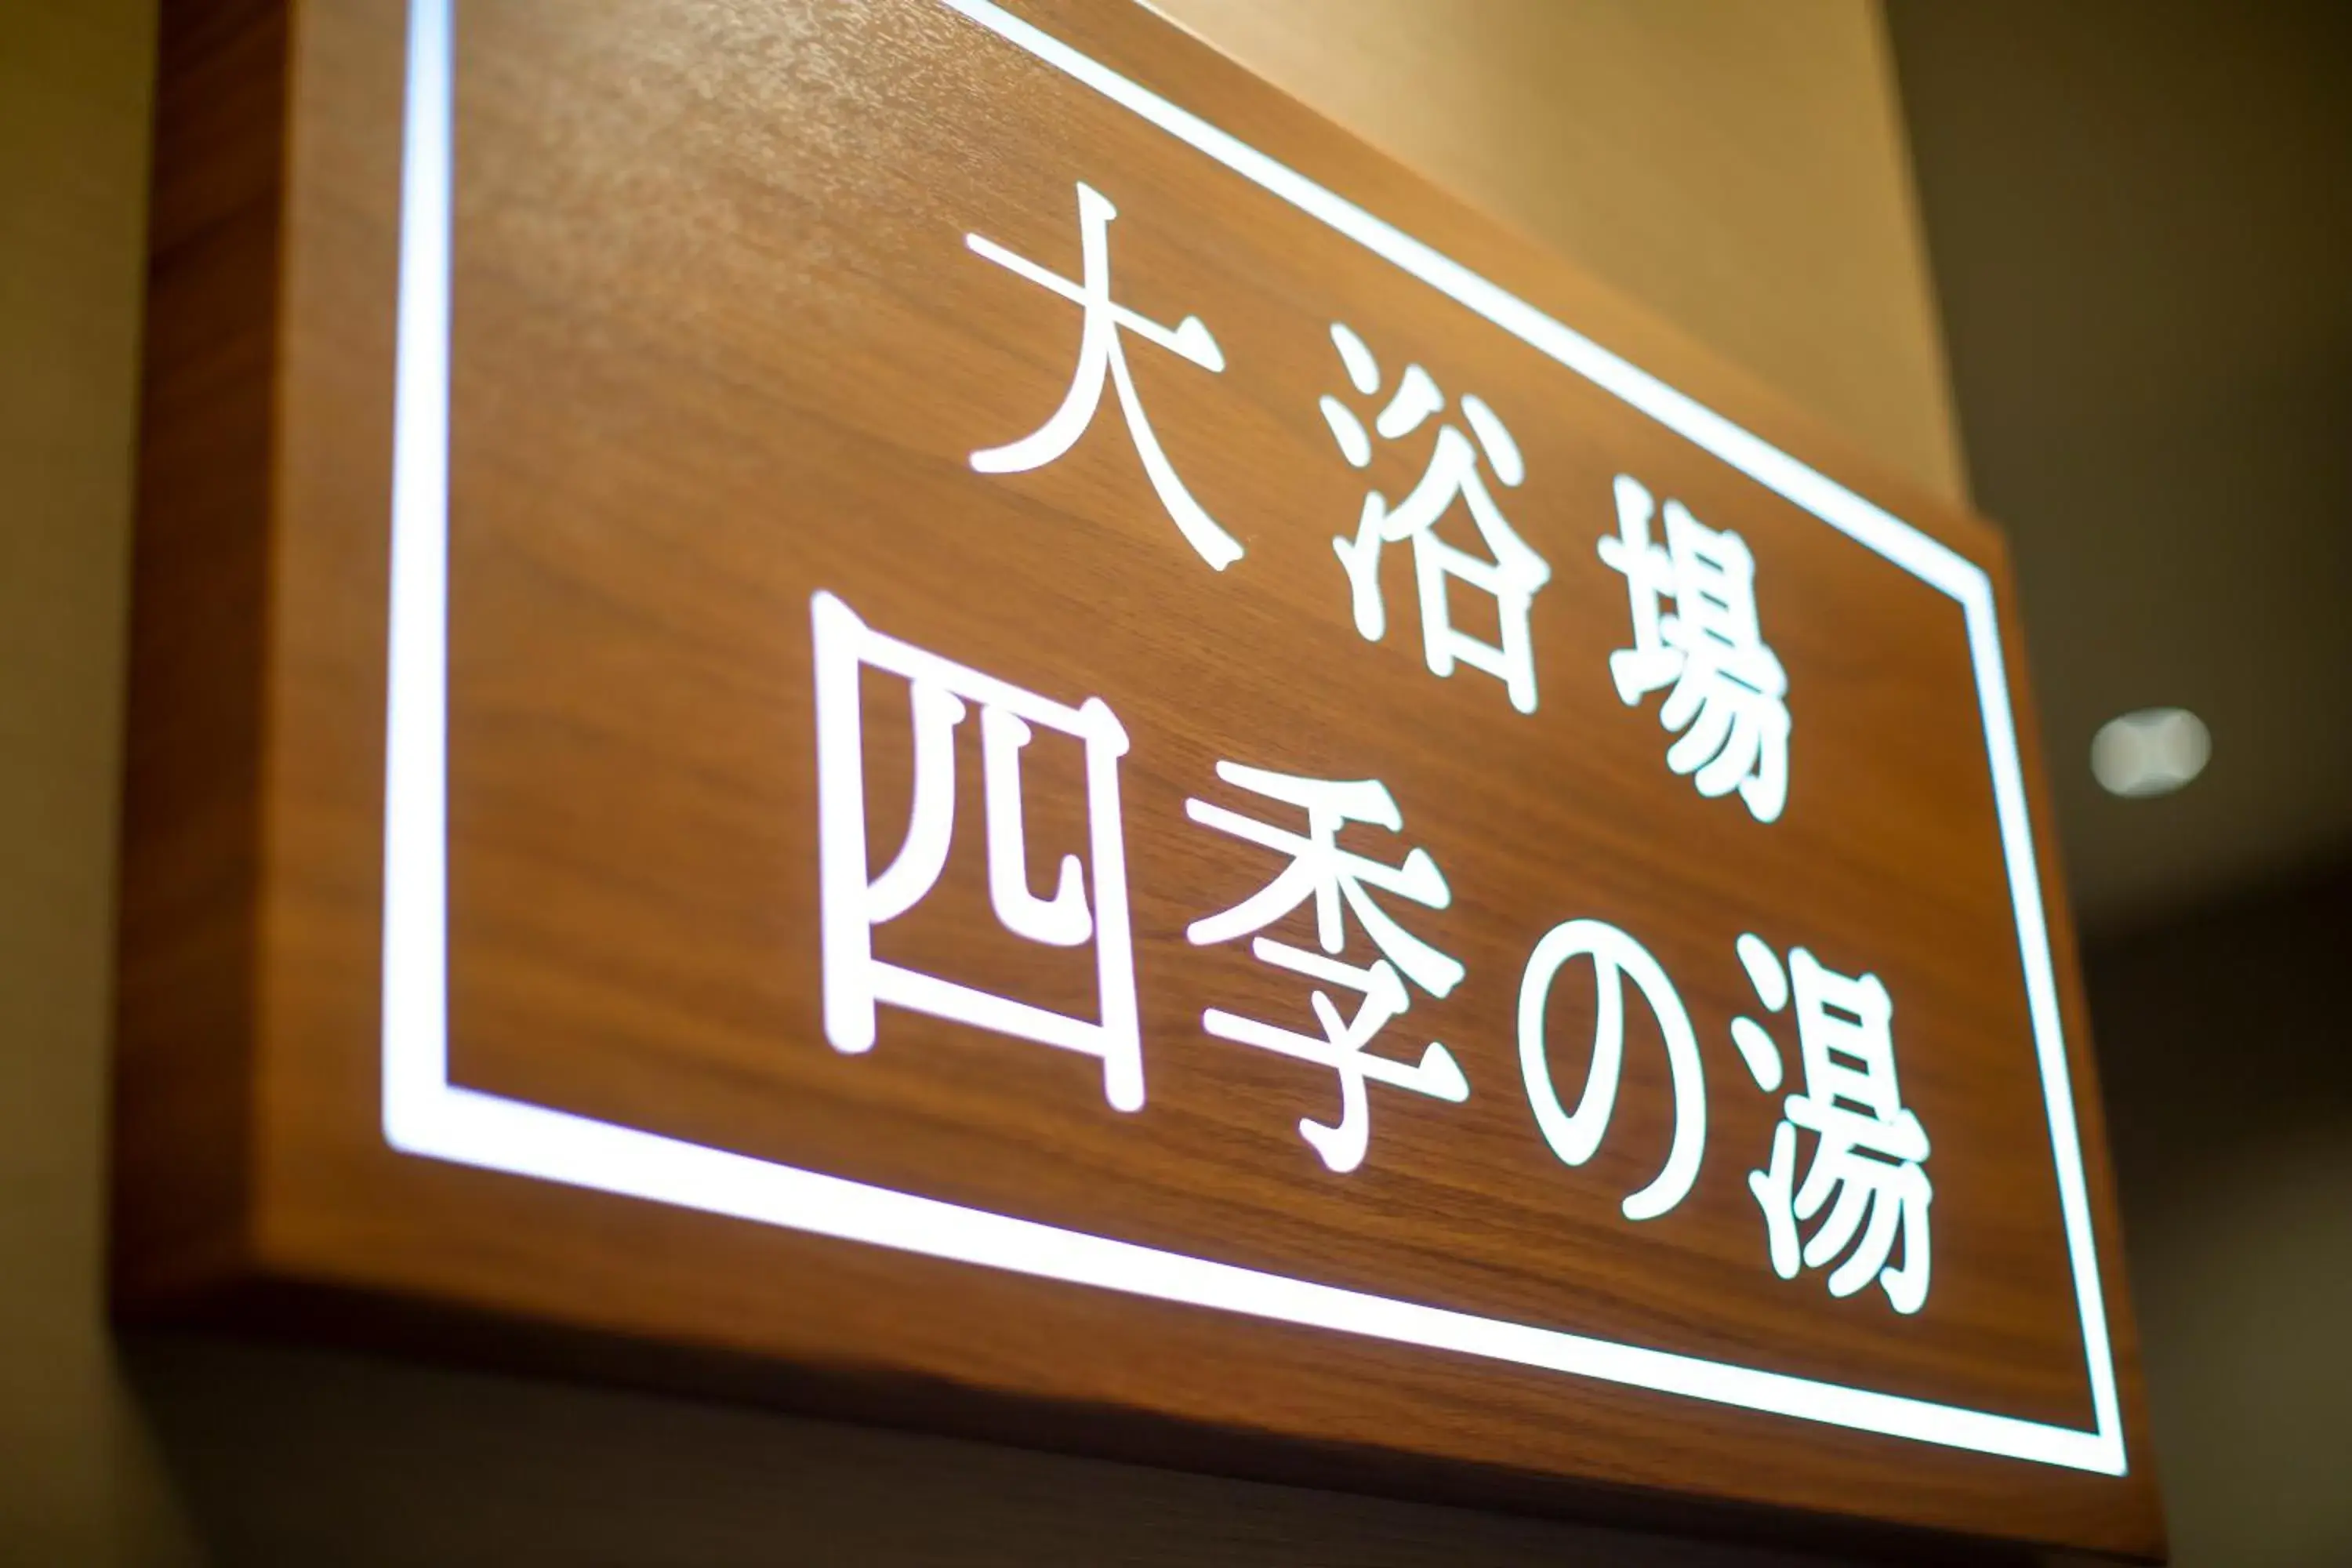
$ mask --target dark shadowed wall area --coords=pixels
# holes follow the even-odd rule
[[[2247,6],[2169,1],[1892,0],[1888,9],[1975,499],[2013,538],[2071,878],[2084,915],[2086,962],[2177,1562],[2186,1566],[2352,1563],[2352,1033],[2339,993],[2352,956],[2352,6],[2281,0]],[[2092,731],[2116,712],[2158,703],[2197,710],[2214,732],[2210,770],[2178,796],[2123,801],[2100,793],[2084,763]]]
[[[2176,1558],[2180,1564],[2322,1565],[2352,1563],[2352,1441],[2344,1431],[2352,1386],[2352,1040],[2336,992],[2352,954],[2352,870],[2336,869],[2092,945],[2087,973],[2105,1057],[2113,1143],[2127,1201],[2127,1233]]]

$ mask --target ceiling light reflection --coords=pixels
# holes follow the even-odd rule
[[[2091,744],[2091,768],[2098,781],[2107,791],[2121,797],[2145,798],[2170,794],[2188,784],[2202,772],[2210,755],[2210,731],[2195,714],[2179,708],[2151,708],[2119,716],[2101,727]]]

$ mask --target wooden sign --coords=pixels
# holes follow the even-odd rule
[[[1743,380],[1138,8],[954,0],[360,4],[171,8],[162,90],[123,925],[118,1296],[131,1315],[509,1329],[791,1370],[787,1396],[853,1412],[1253,1473],[1533,1506],[1963,1533],[2146,1555],[2162,1548],[2084,1018],[2035,758],[2004,552],[1989,528],[1863,468]]]

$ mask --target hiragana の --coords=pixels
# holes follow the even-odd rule
[[[1655,1017],[1667,1058],[1675,1100],[1674,1131],[1666,1159],[1655,1178],[1622,1201],[1622,1211],[1632,1221],[1653,1219],[1675,1208],[1695,1184],[1705,1149],[1706,1100],[1704,1074],[1696,1035],[1681,997],[1654,957],[1632,935],[1602,921],[1580,918],[1557,925],[1538,942],[1523,973],[1517,1012],[1517,1040],[1525,1085],[1540,1132],[1559,1160],[1580,1167],[1596,1153],[1613,1115],[1622,1068],[1629,984]],[[1591,961],[1596,988],[1593,1037],[1585,1086],[1573,1112],[1562,1107],[1549,1062],[1546,1015],[1555,977],[1569,962],[1588,956]]]

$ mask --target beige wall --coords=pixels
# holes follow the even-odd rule
[[[121,680],[152,21],[142,5],[120,0],[9,0],[0,6],[0,1563],[58,1563],[176,1561],[168,1498],[153,1452],[122,1393],[101,1322],[102,1132]]]
[[[1149,0],[1157,8],[1370,142],[1638,300],[1843,431],[1872,456],[1951,498],[1966,486],[1886,37],[1876,0]]]
[[[100,1325],[101,1152],[109,930],[150,19],[140,0],[6,0],[0,29],[0,1563],[1757,1563],[1754,1553],[1689,1550],[1526,1521],[1169,1475],[646,1398],[265,1348],[151,1341],[121,1355]],[[1862,0],[1171,0],[1170,10],[1313,102],[1638,296],[1843,427],[1883,459],[1950,492],[1958,471],[1875,5]]]

